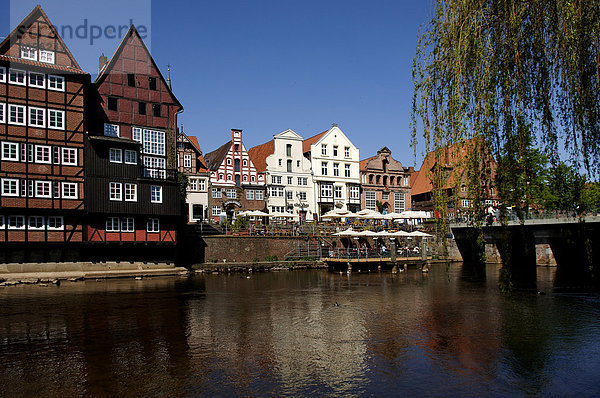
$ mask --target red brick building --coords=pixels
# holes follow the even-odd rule
[[[172,92],[134,26],[131,27],[107,64],[105,56],[100,58],[100,71],[89,96],[89,135],[86,145],[86,208],[89,214],[87,230],[88,240],[92,242],[158,242],[172,244],[176,242],[176,231],[181,211],[181,197],[177,181],[176,158],[176,138],[177,114],[184,109]]]
[[[89,77],[79,66],[41,7],[37,6],[0,44],[0,242],[80,242],[84,240],[82,221],[84,213],[84,104]]]

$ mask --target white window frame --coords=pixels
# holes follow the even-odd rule
[[[52,196],[52,182],[50,181],[35,181],[35,197],[42,198],[51,198]],[[47,190],[47,193],[43,192]]]
[[[184,154],[184,167],[189,168],[191,167],[191,162],[192,158],[190,154]]]
[[[327,156],[327,144],[321,144],[321,155],[323,156]]]
[[[10,68],[9,71],[8,75],[9,75],[8,79],[10,84],[25,86],[27,82],[27,75],[26,71],[17,69],[14,69]],[[17,79],[13,80],[13,77],[17,77]],[[22,81],[18,81],[22,79]]]
[[[121,219],[121,232],[125,232],[130,233],[135,232],[135,221],[134,217],[125,217]]]
[[[45,118],[46,110],[42,108],[34,107],[29,107],[28,110],[28,118],[29,126],[33,127],[37,127],[44,128],[45,126]],[[33,119],[37,119],[40,115],[41,117],[41,123],[39,123],[35,120]],[[35,112],[35,116],[33,115]]]
[[[159,233],[160,231],[160,219],[158,218],[149,218],[147,222],[146,232],[150,233]]]
[[[49,109],[48,110],[48,115],[47,124],[49,129],[64,130],[65,128],[65,112],[61,110]],[[57,120],[53,123],[52,119],[53,119],[54,116]],[[60,114],[60,123],[58,123],[59,119],[58,117]]]
[[[25,221],[25,216],[21,215],[9,215],[7,218],[7,229],[12,230],[25,230],[26,226]],[[12,220],[19,220],[21,225],[22,226],[17,226],[13,227],[10,225]]]
[[[350,147],[345,147],[344,150],[344,156],[345,158],[349,158],[351,157],[350,154]]]
[[[350,188],[350,199],[360,199],[360,187],[355,185],[351,185]]]
[[[77,154],[78,154],[77,148],[62,148],[61,159],[62,164],[65,165],[77,166],[78,164],[78,158]]]
[[[4,215],[0,215],[0,230],[4,230],[6,227]]]
[[[339,163],[333,163],[333,176],[339,177]]]
[[[337,199],[342,199],[343,197],[343,187],[338,185],[335,185],[334,188],[334,198]]]
[[[404,192],[395,192],[394,195],[394,212],[400,213],[404,211],[405,211],[405,200],[406,200]]]
[[[28,60],[37,61],[38,59],[37,54],[38,56],[38,49],[34,47],[25,45],[21,45],[20,48],[20,58]]]
[[[19,161],[19,145],[18,143],[6,142],[2,142],[2,150],[1,159],[5,161]]]
[[[328,174],[328,162],[321,162],[321,172],[323,176],[327,176]]]
[[[116,182],[109,182],[109,200],[114,201],[122,201],[122,183]]]
[[[62,216],[48,216],[47,219],[47,229],[50,230],[64,230],[64,217]],[[57,227],[57,221],[59,221],[58,225]]]
[[[39,216],[35,215],[33,216],[29,216],[27,222],[27,229],[30,230],[44,230],[45,228],[45,220],[43,216]],[[34,222],[35,221],[41,221],[41,226],[32,226],[32,222]]]
[[[205,191],[206,191],[206,180],[204,179],[198,179],[198,190],[202,192]]]
[[[137,165],[137,152],[133,150],[124,150],[124,163],[126,164],[130,164]]]
[[[261,190],[256,190],[255,193],[255,200],[264,200],[264,192]]]
[[[105,225],[105,232],[120,232],[120,221],[119,217],[107,217]],[[116,228],[115,225],[115,221],[116,223]]]
[[[0,103],[0,123],[5,123],[6,121],[6,104],[4,103]]]
[[[45,74],[36,72],[30,71],[28,73],[28,85],[31,87],[40,88],[44,89],[46,85],[45,83],[46,81]],[[32,80],[32,76],[41,76],[42,80],[41,84],[34,83]]]
[[[65,199],[78,199],[78,185],[77,183],[67,182],[62,182],[61,185],[61,190],[62,198]],[[69,191],[71,191],[72,189],[74,193],[71,195]]]
[[[5,83],[6,81],[6,77],[7,73],[6,72],[6,68],[0,66],[0,83]]]
[[[154,155],[161,156],[165,156],[166,152],[165,135],[165,131],[147,129],[143,129],[143,136],[142,149],[144,154]]]
[[[162,186],[157,186],[151,185],[150,188],[150,193],[151,203],[163,203],[162,190]]]
[[[189,191],[193,192],[197,192],[198,190],[198,182],[199,180],[195,178],[190,178],[188,188],[189,186]]]
[[[219,188],[212,188],[211,193],[211,197],[214,198],[218,199],[222,198],[222,190]]]
[[[125,183],[124,186],[124,200],[128,202],[136,202],[137,200],[137,184],[133,183]]]
[[[298,194],[298,199],[301,200],[305,200],[303,201],[307,200],[307,193],[302,191],[299,191]]]
[[[229,199],[237,199],[237,193],[236,189],[231,189],[231,188],[226,190],[226,198]]]
[[[254,190],[246,190],[246,199],[249,200],[254,200]]]
[[[138,127],[132,127],[132,140],[137,142],[142,143],[142,128]]]
[[[2,196],[17,197],[19,196],[19,180],[17,179],[3,178],[1,180],[2,186],[1,191],[2,189]]]
[[[112,124],[106,123],[104,125],[104,136],[115,137],[120,137],[120,126],[116,124]]]
[[[39,62],[49,63],[50,64],[54,64],[55,62],[55,53],[54,51],[46,50],[39,50]]]
[[[377,210],[376,199],[376,192],[374,191],[365,191],[365,208],[371,210]]]
[[[112,163],[122,163],[123,161],[123,153],[122,149],[118,148],[109,148],[109,162]]]
[[[321,192],[321,197],[324,198],[333,198],[333,185],[329,184],[322,184],[320,188]]]
[[[351,165],[349,164],[345,164],[345,172],[344,176],[348,178],[351,177]]]
[[[219,216],[221,212],[221,207],[219,206],[214,206],[213,204],[211,211],[212,216]]]
[[[51,75],[47,75],[47,88],[50,90],[64,92],[65,90],[65,80],[63,76]]]
[[[52,160],[51,146],[41,145],[35,145],[35,162],[37,163],[46,164],[50,164]]]
[[[22,105],[12,104],[8,104],[8,124],[24,126],[26,125],[27,116],[26,107]],[[12,115],[11,116],[13,109],[15,110],[19,110],[19,114],[20,113],[22,118],[22,122],[15,121],[11,121]]]

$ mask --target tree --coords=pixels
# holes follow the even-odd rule
[[[571,211],[575,207],[582,205],[582,196],[585,186],[586,180],[585,176],[580,175],[573,167],[568,165],[562,161],[548,170],[548,174],[544,202],[544,208],[551,211]]]
[[[582,193],[582,201],[584,210],[597,213],[600,212],[600,182],[587,183]]]

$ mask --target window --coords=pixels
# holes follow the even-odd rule
[[[293,200],[293,191],[287,191],[285,193],[287,201],[288,200]]]
[[[40,108],[30,107],[29,108],[29,125],[33,127],[45,127],[45,110]]]
[[[287,172],[292,172],[292,160],[287,160]]]
[[[48,126],[49,128],[58,129],[64,129],[64,111],[55,110],[49,109],[48,112]]]
[[[342,197],[342,186],[335,186],[334,189],[334,197],[337,199],[341,199]]]
[[[259,190],[258,190],[256,191],[255,192],[255,200],[263,200],[264,198],[264,192]]]
[[[222,193],[220,188],[212,188],[212,198],[222,198]]]
[[[333,146],[333,156],[336,157],[338,156],[338,146]]]
[[[327,155],[327,145],[325,144],[321,144],[322,155],[325,156]]]
[[[463,185],[461,187],[461,192],[466,192],[466,187],[467,186]]]
[[[290,144],[286,144],[286,155],[288,156],[292,156],[292,145]]]
[[[198,191],[198,179],[194,178],[190,178],[189,181],[189,191],[195,192]]]
[[[280,184],[278,185],[282,184],[282,177],[280,176],[270,176],[272,177],[271,181],[272,179],[272,184]]]
[[[188,167],[187,168],[191,167],[191,155],[189,154],[185,154],[184,157],[184,167]]]
[[[23,87],[26,83],[25,76],[26,75],[25,71],[13,69],[9,69],[9,82],[13,84],[19,85],[23,85]]]
[[[60,76],[52,75],[48,75],[47,77],[47,81],[48,89],[56,91],[64,91],[65,87],[64,81],[64,77]]]
[[[283,187],[271,187],[270,190],[270,196],[273,197],[283,197],[284,195],[284,191]]]
[[[119,218],[117,217],[108,217],[106,223],[106,232],[119,232],[120,230],[120,225]]]
[[[255,182],[255,177],[253,174],[251,177],[251,182]]]
[[[19,180],[15,179],[10,179],[4,178],[0,181],[2,181],[2,195],[5,196],[19,196]]]
[[[133,202],[137,201],[137,184],[131,183],[125,183],[124,190],[124,197],[125,201],[128,201]]]
[[[221,210],[220,206],[212,206],[212,216],[219,216],[221,212]]]
[[[126,217],[121,220],[121,231],[124,232],[135,232],[134,218],[132,217]]]
[[[151,202],[154,203],[162,203],[162,186],[151,186],[150,189]]]
[[[345,177],[351,177],[351,173],[350,164],[345,164]]]
[[[55,54],[53,51],[45,50],[40,50],[39,53],[39,61],[41,62],[54,64],[55,60]]]
[[[45,78],[44,74],[29,72],[29,86],[34,87],[41,88],[45,88]]]
[[[77,183],[62,182],[62,198],[71,199],[76,199],[78,198],[77,187]]]
[[[11,215],[9,216],[8,217],[8,229],[25,229],[25,218],[24,216],[16,215]]]
[[[125,150],[124,153],[124,160],[126,164],[137,164],[137,152],[132,150]]]
[[[132,130],[132,140],[136,141],[137,142],[142,143],[142,129],[138,127],[133,127]]]
[[[113,182],[109,182],[109,196],[110,200],[115,201],[121,201],[122,199],[122,185],[121,183]]]
[[[237,197],[236,189],[227,189],[226,192],[226,198],[229,199],[236,199]]]
[[[246,193],[246,199],[249,200],[254,200],[254,190],[247,190]]]
[[[73,148],[62,148],[62,164],[65,165],[77,165],[77,149]]]
[[[8,107],[9,108],[8,115],[9,115],[8,122],[10,124],[21,125],[25,125],[25,106],[19,105],[9,104]]]
[[[0,123],[5,123],[5,105],[4,103],[0,103]]]
[[[35,159],[36,163],[43,163],[47,164],[51,163],[51,147],[49,146],[37,145],[35,147]]]
[[[356,185],[351,185],[349,190],[350,198],[351,199],[360,199],[360,187]]]
[[[143,152],[146,154],[164,156],[165,154],[165,132],[163,131],[144,129],[143,132]]]
[[[232,181],[233,178],[231,174],[228,174],[227,179],[228,181]]]
[[[161,115],[161,105],[159,104],[153,104],[152,109],[153,107],[153,116],[158,117],[162,116]]]
[[[376,205],[376,192],[372,191],[366,191],[365,194],[365,207],[370,210],[377,210]]]
[[[335,176],[339,176],[339,163],[333,163],[333,175]]]
[[[33,230],[43,230],[45,226],[44,220],[44,216],[29,216],[28,219],[28,229]]]
[[[287,183],[288,185],[292,185],[293,183],[293,177],[289,177],[288,175],[287,179]]]
[[[21,58],[29,60],[37,61],[37,49],[33,47],[27,46],[21,46]]]
[[[305,192],[298,192],[298,199],[303,201],[307,200],[307,193]]]
[[[146,103],[144,102],[139,102],[138,105],[138,113],[141,115],[146,115]]]
[[[122,149],[116,148],[110,148],[109,151],[109,161],[112,163],[122,163]]]
[[[328,169],[327,162],[323,162],[321,163],[322,169],[322,175],[325,176],[328,174]]]
[[[296,163],[298,168],[300,168],[300,160],[296,160],[298,161]]]
[[[282,166],[282,159],[278,159],[278,166]]]
[[[247,161],[245,158],[243,161],[243,167],[246,167],[247,165]]]
[[[50,230],[63,230],[64,228],[64,221],[63,216],[48,216],[47,221],[47,229]]]
[[[298,185],[301,186],[307,186],[308,184],[307,185],[308,178],[306,177],[298,177]]]
[[[36,197],[45,198],[50,198],[52,197],[51,192],[51,181],[35,181],[35,195]]]
[[[149,83],[149,89],[152,90],[157,90],[157,82],[156,77],[148,77]]]
[[[346,158],[350,158],[350,147],[345,147],[344,150],[344,155]]]
[[[334,197],[333,196],[333,186],[330,184],[322,184],[321,187],[321,197],[328,198]]]
[[[199,179],[198,182],[198,190],[201,191],[205,191],[206,189],[206,180],[204,179]]]
[[[144,172],[144,176],[151,178],[162,178],[162,179],[166,178],[166,169],[165,171],[166,163],[166,159],[162,158],[147,156],[143,156]]]
[[[118,99],[115,97],[111,97],[109,96],[107,100],[107,106],[108,110],[117,111],[118,109]]]
[[[17,143],[3,142],[2,143],[2,160],[17,161],[19,161],[18,145]]]
[[[234,170],[235,172],[239,172],[240,170],[240,161],[239,159],[235,159],[234,162]]]
[[[135,74],[133,74],[129,73],[128,75],[127,73],[127,80],[128,86],[133,87],[137,86],[136,85],[135,76]]]
[[[104,126],[104,135],[107,136],[115,137],[119,137],[119,126],[114,124],[109,124],[105,123]]]
[[[243,180],[245,182],[249,181],[248,180],[248,176],[245,174],[244,173]]]
[[[160,232],[160,220],[157,218],[149,218],[147,222],[147,232],[152,233],[156,233]]]
[[[6,69],[4,67],[0,67],[0,82],[6,82]]]

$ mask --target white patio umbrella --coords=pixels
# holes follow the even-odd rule
[[[420,231],[415,231],[410,233],[409,232],[409,236],[416,237],[430,237],[434,236]]]
[[[247,216],[251,216],[252,211],[246,210],[248,211],[242,211],[237,214],[239,216],[243,216],[241,217]]]
[[[378,213],[376,211],[368,209],[364,209],[357,212],[356,215],[360,216],[364,216],[368,214]]]
[[[425,219],[430,218],[430,216],[429,212],[421,211],[405,211],[401,213],[400,213],[398,217],[398,218],[407,219]]]
[[[381,231],[376,233],[377,236],[384,237],[394,236],[394,233],[387,231]]]
[[[349,229],[332,234],[335,236],[359,236],[359,232],[357,231],[355,231],[351,228],[347,228]]]
[[[257,217],[266,217],[270,214],[261,211],[259,210],[249,211],[249,215]]]
[[[399,237],[409,237],[414,236],[409,233],[410,232],[402,231],[398,231],[394,233],[393,232],[392,236]]]
[[[393,220],[397,219],[401,219],[401,213],[392,212],[387,214],[388,217]]]
[[[358,233],[358,236],[369,237],[376,237],[378,236],[377,233],[374,232],[369,230],[365,230]]]

